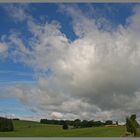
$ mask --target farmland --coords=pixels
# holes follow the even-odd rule
[[[13,121],[15,130],[10,132],[0,132],[0,137],[121,137],[125,132],[126,131],[125,126],[121,126],[107,127],[98,127],[84,128],[80,128],[76,129],[70,128],[67,130],[63,130],[61,125],[56,125],[40,124],[39,122],[27,121],[19,120],[15,120]]]

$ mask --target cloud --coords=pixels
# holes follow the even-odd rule
[[[8,47],[7,46],[5,43],[1,43],[0,41],[0,55],[5,56],[6,56]]]
[[[9,17],[13,18],[16,22],[19,21],[21,22],[24,21],[29,18],[29,16],[27,12],[26,12],[28,8],[28,4],[5,4],[3,7],[7,12],[9,16]]]
[[[52,114],[51,115],[53,119],[60,119],[64,116],[60,113],[58,112],[52,112]]]
[[[72,21],[73,29],[78,38],[73,41],[69,40],[64,33],[61,32],[61,23],[55,22],[47,22],[42,25],[35,23],[33,19],[29,20],[27,24],[30,32],[32,32],[33,36],[29,41],[30,48],[25,45],[24,41],[20,38],[18,34],[10,34],[8,44],[12,45],[13,49],[10,53],[11,58],[32,68],[34,71],[35,76],[37,80],[37,85],[33,86],[21,84],[9,88],[9,92],[13,95],[18,98],[24,103],[34,107],[43,112],[49,112],[51,117],[65,118],[98,119],[118,119],[116,118],[123,119],[128,113],[138,113],[140,104],[139,100],[140,92],[140,47],[139,36],[140,32],[139,28],[140,23],[139,18],[139,6],[134,9],[134,14],[128,18],[128,25],[119,25],[116,29],[111,31],[101,30],[97,27],[95,19],[85,16],[83,12],[73,7],[65,7],[64,4],[61,8],[71,17]]]

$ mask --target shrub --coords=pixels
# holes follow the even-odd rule
[[[126,126],[127,132],[129,132],[135,135],[134,136],[138,135],[137,134],[137,131],[139,127],[139,125],[137,121],[136,120],[136,115],[134,114],[130,116],[132,117],[128,118],[127,116],[126,121]]]
[[[0,117],[0,130],[1,132],[8,131],[13,131],[14,129],[14,128],[13,124],[12,119],[8,119],[6,118]]]
[[[68,129],[68,126],[65,122],[63,125],[63,129],[65,130]]]

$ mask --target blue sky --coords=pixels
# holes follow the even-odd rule
[[[36,51],[35,46],[41,47],[43,41],[41,40],[40,36],[45,40],[49,36],[54,37],[61,36],[67,43],[67,45],[75,44],[79,40],[85,39],[87,34],[86,29],[90,28],[94,31],[93,27],[85,27],[83,26],[88,20],[91,25],[94,20],[97,32],[104,33],[109,35],[115,31],[119,33],[118,29],[121,25],[124,30],[128,31],[129,24],[128,19],[135,14],[134,9],[139,4],[133,3],[115,3],[105,3],[67,4],[44,3],[24,4],[4,4],[0,3],[0,20],[1,18],[0,27],[0,42],[9,48],[4,51],[0,51],[0,88],[4,92],[1,92],[0,101],[0,115],[6,114],[13,114],[16,116],[33,116],[37,114],[37,110],[41,111],[43,115],[49,116],[47,117],[62,116],[58,114],[65,114],[65,117],[78,117],[78,113],[69,115],[70,113],[69,111],[68,113],[55,109],[51,111],[51,105],[54,105],[53,100],[57,96],[56,91],[60,92],[60,98],[64,96],[64,92],[69,96],[64,97],[67,101],[67,97],[71,97],[73,100],[73,95],[68,95],[70,91],[69,92],[67,88],[68,93],[65,92],[66,89],[69,84],[63,87],[57,80],[62,82],[67,83],[64,71],[62,73],[61,69],[55,67],[60,62],[55,63],[61,56],[65,58],[67,63],[72,62],[67,60],[68,58],[67,56],[63,56],[59,50],[55,52],[55,47],[59,42],[53,45],[52,50],[48,47],[50,46],[42,48],[41,52],[40,50]],[[111,109],[102,108],[101,104],[95,105],[98,109],[105,113],[110,111]],[[6,89],[10,89],[15,88],[12,92],[17,91],[17,88],[22,91],[21,94],[7,93],[12,91]],[[74,95],[77,99],[76,103],[83,99],[86,95],[79,96],[78,92],[77,95]],[[42,97],[46,93],[45,97],[51,99],[53,102],[46,100],[45,103]],[[35,101],[35,105],[32,102],[32,97],[41,101]],[[72,73],[75,73],[74,62],[73,61],[72,69]],[[34,87],[39,89],[38,93],[32,93],[35,91]],[[27,98],[27,104],[23,102],[24,98]],[[36,109],[36,113],[31,110],[35,107]],[[84,32],[84,37],[78,31]],[[46,41],[46,46],[52,42]],[[116,89],[115,87],[111,92],[113,94]],[[118,84],[117,90],[116,92],[120,91]],[[51,30],[48,36],[47,35],[49,29]],[[29,92],[30,93],[26,93],[25,87]],[[92,37],[94,41],[97,37]],[[47,109],[43,105],[46,103]],[[65,50],[65,47],[59,49]],[[48,82],[48,85],[42,85],[46,83]],[[48,49],[45,56],[46,48]],[[52,58],[57,53],[56,57]],[[3,97],[2,94],[7,94]],[[46,109],[48,113],[45,114]],[[55,35],[52,34],[56,31]],[[62,40],[60,43],[64,43]],[[74,89],[75,93],[77,90]],[[96,117],[99,115],[98,112]],[[76,14],[78,16],[75,18]],[[81,26],[79,29],[78,26]],[[44,36],[42,35],[44,32]],[[83,61],[84,64],[84,60],[80,60]],[[89,114],[92,112],[88,112]],[[75,14],[74,16],[73,11]]]

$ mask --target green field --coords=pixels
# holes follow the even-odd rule
[[[15,120],[13,121],[15,129],[13,132],[0,132],[0,137],[121,137],[125,132],[125,128],[124,126],[108,127],[101,127],[85,128],[73,129],[71,128],[67,130],[63,130],[61,125],[55,125],[41,124],[37,122],[25,121],[21,121]]]

